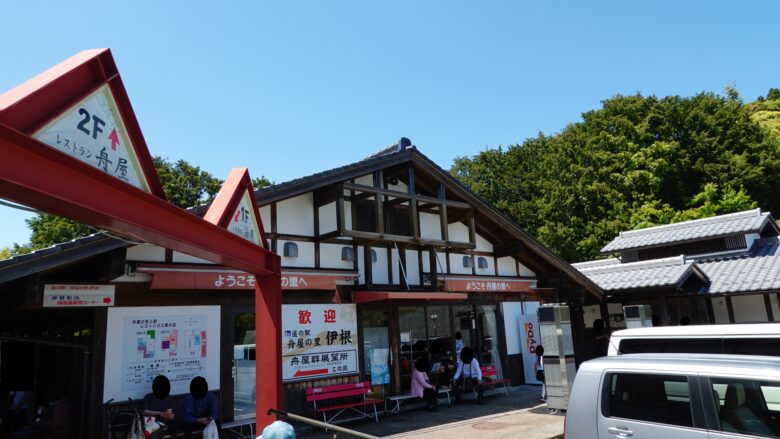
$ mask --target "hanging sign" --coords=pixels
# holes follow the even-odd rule
[[[247,168],[237,168],[232,170],[204,216],[205,220],[224,228],[236,235],[261,247],[268,248],[261,219],[258,213],[254,192]]]
[[[256,215],[256,209],[252,204],[249,193],[250,192],[246,190],[228,225],[226,230],[262,247],[261,233],[260,232]]]
[[[353,374],[358,374],[358,349],[356,309],[354,304],[309,304],[305,305],[282,305],[282,353],[283,381],[303,380]]]
[[[150,192],[149,186],[119,113],[118,108],[108,84],[104,84],[100,87],[33,134],[32,137],[64,153],[145,191]]]
[[[43,307],[69,308],[78,307],[106,307],[114,305],[114,301],[115,285],[81,285],[59,284],[45,284],[44,288]]]

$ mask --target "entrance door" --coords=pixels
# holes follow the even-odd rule
[[[399,363],[400,369],[400,381],[402,393],[407,393],[411,390],[410,386],[412,373],[415,363],[420,358],[427,357],[428,353],[425,308],[422,306],[402,306],[398,308],[399,322],[399,336],[401,356]]]
[[[453,315],[455,335],[455,345],[456,361],[462,347],[468,346],[472,348],[476,354],[479,352],[476,316],[473,305],[459,305],[453,307]],[[460,340],[457,338],[460,334]]]
[[[391,381],[391,351],[388,322],[389,322],[388,313],[387,309],[362,309],[360,319],[362,327],[363,350],[364,368],[365,374],[372,385],[388,385]]]

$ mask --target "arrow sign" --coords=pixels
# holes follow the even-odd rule
[[[117,132],[115,127],[110,134],[109,133],[108,137],[111,141],[111,146],[112,150],[116,151],[116,145],[120,144]]]
[[[303,371],[299,369],[294,375],[294,377],[303,377],[307,376],[318,375],[327,374],[329,370],[326,368],[324,369],[318,369]]]

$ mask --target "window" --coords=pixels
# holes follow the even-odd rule
[[[342,248],[341,255],[341,259],[344,261],[353,261],[354,259],[354,251],[352,247],[345,246],[343,247]]]
[[[236,420],[255,417],[255,401],[256,397],[255,380],[255,317],[254,313],[248,312],[234,315],[233,322],[234,326],[233,349],[233,415]]]
[[[488,267],[488,262],[486,258],[484,257],[479,257],[477,260],[477,267],[480,269],[487,269]]]
[[[296,243],[292,242],[287,242],[284,244],[283,251],[283,256],[293,258],[298,257],[298,247]]]
[[[629,373],[610,373],[605,381],[604,396],[602,400],[602,411],[604,416],[659,423],[681,426],[692,426],[692,418],[687,377],[683,376]]]
[[[725,378],[711,378],[711,390],[713,399],[717,405],[717,411],[719,418],[720,430],[724,432],[749,434],[750,435],[776,438],[780,432],[780,426],[777,421],[780,411],[780,383],[757,380]]]
[[[676,338],[660,339],[638,338],[636,339],[625,339],[620,342],[619,351],[621,354],[642,353],[723,353],[722,339],[718,338],[692,338],[688,339]]]
[[[472,268],[473,264],[473,261],[471,257],[469,256],[464,256],[463,259],[463,267],[466,268]]]

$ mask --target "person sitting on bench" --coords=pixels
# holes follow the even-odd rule
[[[436,411],[437,409],[438,396],[436,387],[432,385],[427,373],[431,366],[429,360],[423,357],[417,360],[412,373],[411,388],[411,394],[418,397],[423,398],[426,402],[426,409],[430,411]]]
[[[151,434],[148,438],[153,439],[161,438],[166,434],[175,435],[176,432],[174,419],[175,417],[174,411],[175,403],[174,399],[170,396],[171,383],[165,375],[159,375],[152,381],[152,393],[146,395],[143,400],[142,404],[143,410],[142,415],[154,417],[160,426],[160,429]]]
[[[216,398],[208,389],[208,384],[205,378],[197,376],[191,380],[190,387],[190,394],[186,395],[184,399],[183,430],[186,438],[192,437],[192,432],[198,430],[203,430],[213,419],[220,430],[219,413]]]
[[[457,403],[461,403],[461,390],[465,388],[466,380],[469,380],[473,388],[477,389],[477,403],[481,405],[484,404],[483,397],[484,386],[483,385],[482,374],[479,363],[475,357],[472,347],[465,346],[461,351],[456,372],[453,378],[453,389]]]

